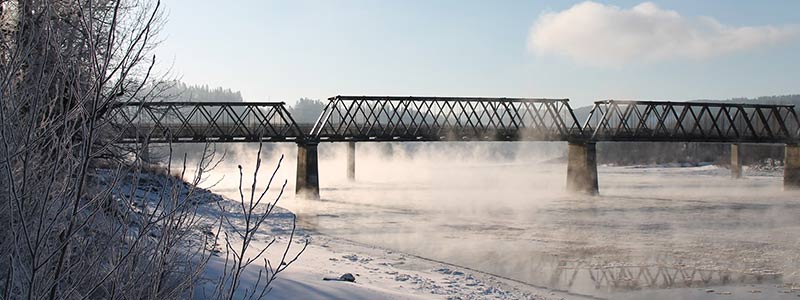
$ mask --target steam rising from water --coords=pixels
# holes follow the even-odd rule
[[[294,200],[295,145],[278,145],[266,150],[259,182],[266,183],[280,154],[287,155],[276,178],[288,181],[286,194],[279,204],[299,213],[304,226],[329,234],[475,268],[539,285],[602,297],[637,298],[646,293],[665,298],[692,297],[699,287],[745,284],[774,287],[775,282],[800,282],[800,204],[798,192],[782,192],[780,174],[731,180],[728,170],[712,166],[686,168],[642,167],[599,167],[601,197],[582,197],[564,193],[566,178],[565,145],[558,143],[477,143],[381,144],[358,143],[356,158],[357,182],[348,182],[345,176],[345,144],[320,144],[320,178],[322,201]],[[209,182],[226,177],[211,189],[237,199],[238,163],[244,166],[246,187],[251,179],[256,149],[251,144],[230,147],[228,160],[210,174]],[[654,280],[644,280],[643,273],[662,274]],[[729,299],[749,296],[743,291]],[[666,287],[671,287],[670,294],[663,295]],[[612,281],[604,272],[614,274]],[[766,291],[760,298],[770,298]]]

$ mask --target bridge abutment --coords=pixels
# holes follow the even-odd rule
[[[297,197],[309,199],[320,199],[319,188],[319,176],[317,143],[298,143],[297,158],[296,184],[295,189]]]
[[[787,144],[785,147],[784,174],[784,190],[793,190],[800,189],[800,146],[797,144]]]
[[[599,194],[596,157],[596,144],[592,142],[569,142],[568,149],[567,184],[567,191],[590,195],[595,195]]]
[[[351,181],[355,181],[355,161],[356,143],[351,141],[347,143],[347,179]]]
[[[737,179],[742,178],[743,174],[742,169],[743,171],[742,164],[743,158],[742,156],[740,144],[731,144],[730,154],[731,156],[731,161],[730,165],[731,173],[732,178]]]

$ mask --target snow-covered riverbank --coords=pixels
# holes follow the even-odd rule
[[[575,298],[566,294],[520,283],[473,270],[406,254],[312,232],[302,231],[300,235],[311,240],[310,245],[297,261],[275,281],[268,299],[554,299]],[[277,236],[279,243],[275,250],[281,249],[288,239],[286,233],[291,230],[292,213],[278,207],[266,226],[267,230],[258,241],[265,242],[270,238],[269,232],[282,232]],[[347,273],[352,274],[356,282],[329,280],[323,278],[338,278]],[[245,277],[251,280],[257,278],[258,268],[252,268],[249,275]],[[267,253],[267,256],[274,258],[282,253]],[[298,249],[302,241],[295,241]]]
[[[295,204],[313,228],[326,234],[462,265],[538,285],[604,299],[718,299],[752,299],[750,291],[760,291],[758,299],[796,299],[799,276],[798,237],[798,193],[782,190],[779,171],[757,176],[746,170],[744,179],[732,180],[728,169],[713,165],[682,167],[659,166],[599,167],[601,195],[596,197],[578,197],[562,193],[565,166],[554,164],[499,164],[445,165],[441,166],[418,168],[413,172],[371,173],[354,183],[340,183],[323,186],[323,200]]]
[[[298,228],[292,237],[295,214],[283,208],[276,207],[254,236],[250,249],[244,255],[245,259],[255,259],[254,263],[245,269],[240,282],[242,296],[255,287],[263,286],[264,259],[268,259],[273,265],[280,262],[290,238],[292,244],[288,252],[290,257],[302,249],[308,240],[308,246],[298,259],[283,272],[271,284],[267,299],[553,299],[576,298],[566,294],[503,278],[475,270],[352,241]],[[230,226],[241,226],[244,221],[243,216],[234,212],[240,202],[217,195],[206,189],[193,189],[187,184],[165,175],[143,173],[135,181],[132,173],[115,186],[115,194],[127,194],[133,192],[136,196],[132,208],[145,211],[164,204],[158,204],[159,195],[177,192],[179,197],[197,205],[197,216],[201,218],[191,235],[195,237],[188,247],[200,247],[208,237],[212,240],[216,233],[216,228],[222,228],[215,246],[205,241],[207,249],[214,249],[215,253],[211,255],[194,294],[194,299],[206,299],[213,293],[226,269],[226,253],[223,238],[227,232],[234,245],[240,241],[233,233]],[[222,222],[223,226],[218,227],[220,216],[227,216],[231,222]],[[355,281],[336,280],[349,273]],[[259,250],[265,248],[274,239],[274,243],[261,256]],[[100,172],[102,177],[112,176],[110,172]]]
[[[289,194],[280,204],[299,214],[301,226],[312,239],[312,248],[276,282],[276,296],[282,293],[278,283],[285,279],[304,289],[319,291],[335,287],[368,295],[371,290],[399,292],[406,297],[515,299],[526,296],[525,292],[545,298],[660,299],[692,298],[713,299],[749,299],[757,292],[760,299],[790,299],[798,296],[800,258],[798,254],[798,192],[782,191],[780,170],[745,169],[745,179],[732,180],[728,168],[712,165],[599,166],[601,195],[590,198],[564,194],[565,165],[532,161],[494,162],[401,159],[376,162],[366,157],[354,182],[335,176],[344,169],[340,159],[323,160],[322,200],[314,201],[296,199]],[[439,265],[438,260],[569,293],[551,295],[548,290],[487,275],[462,267]],[[322,277],[337,277],[352,272],[357,284],[321,281]],[[240,194],[227,183],[211,189],[230,198]],[[480,279],[484,285],[474,284],[465,276],[452,279],[448,275],[486,276],[497,280]],[[293,178],[292,170],[281,169],[281,178]],[[496,289],[517,294],[491,293]],[[459,273],[438,272],[442,268]],[[392,298],[375,294],[374,298]]]

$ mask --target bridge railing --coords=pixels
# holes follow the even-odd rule
[[[179,142],[183,143],[204,142],[224,142],[295,141],[306,136],[286,109],[283,102],[148,102],[146,103],[125,103],[116,107],[109,113],[109,117],[119,137],[119,143],[140,143],[146,141],[150,143]]]
[[[569,140],[582,135],[581,127],[566,99],[489,98],[442,97],[342,96],[331,97],[310,133],[311,137],[324,141],[470,141],[477,140],[500,141],[527,140]]]
[[[705,102],[634,101],[604,100],[595,103],[583,127],[584,132],[591,135],[591,140],[600,141],[634,141],[713,142],[793,143],[797,141],[800,134],[800,123],[792,105],[735,104],[731,103]]]

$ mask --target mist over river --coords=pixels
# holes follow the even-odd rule
[[[359,144],[356,161],[356,182],[345,179],[344,145],[320,144],[320,169],[321,201],[294,199],[295,151],[291,144],[266,150],[260,182],[265,183],[281,153],[287,155],[272,187],[287,181],[286,193],[279,204],[297,213],[302,227],[325,234],[467,267],[540,286],[590,297],[614,299],[695,299],[798,299],[800,281],[800,192],[783,191],[780,171],[746,171],[743,179],[731,179],[729,169],[711,165],[687,166],[599,166],[600,196],[593,197],[565,194],[566,164],[561,158],[564,146],[558,143],[524,144],[503,155],[497,156],[495,146],[477,143],[468,151],[438,146],[412,152],[396,148],[388,153],[377,144]],[[211,173],[207,182],[213,191],[238,199],[238,169],[230,161],[240,161],[244,169],[246,187],[252,175],[255,150],[243,147]]]

